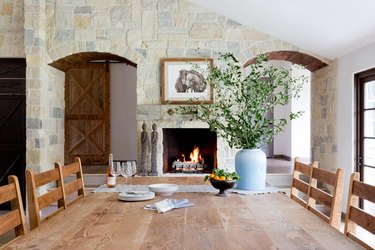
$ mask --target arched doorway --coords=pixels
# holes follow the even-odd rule
[[[125,144],[131,143],[121,142],[119,146],[118,138],[130,137],[125,133],[132,130],[135,137],[136,127],[136,120],[135,116],[136,108],[136,64],[122,57],[108,53],[92,52],[84,52],[65,57],[53,62],[50,65],[65,72],[65,90],[64,133],[65,140],[64,145],[64,162],[67,164],[73,161],[74,157],[80,157],[83,165],[102,165],[107,163],[109,153],[115,153],[112,151],[117,150],[117,159],[126,159],[126,149]],[[129,110],[133,110],[134,117],[131,119],[131,115],[125,113]],[[127,102],[132,97],[130,106]],[[129,128],[131,122],[135,124]],[[133,147],[136,147],[136,143],[132,143]],[[131,78],[130,82],[127,80]]]
[[[283,132],[275,137],[273,144],[267,146],[263,149],[266,153],[268,157],[273,157],[291,160],[296,156],[301,156],[303,160],[310,161],[311,157],[311,91],[310,93],[311,85],[311,73],[328,65],[320,60],[312,56],[302,53],[294,51],[274,51],[268,53],[270,63],[277,67],[289,68],[291,73],[294,75],[298,75],[302,74],[307,76],[309,80],[301,94],[301,98],[294,100],[284,107],[276,108],[270,115],[274,116],[276,119],[283,116],[282,113],[294,112],[302,110],[305,112],[301,118],[294,120],[285,127]],[[281,171],[286,173],[292,169],[292,164],[286,164]],[[254,57],[243,65],[246,67],[256,62]],[[300,65],[305,66],[306,69],[301,69],[295,65]],[[275,169],[271,169],[272,173],[280,173]],[[277,166],[279,162],[276,164],[269,164]]]

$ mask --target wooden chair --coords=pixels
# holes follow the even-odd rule
[[[44,218],[44,220],[54,215],[62,210],[67,208],[63,186],[61,168],[56,168],[54,169],[36,174],[35,175],[31,169],[26,169],[27,199],[28,197],[28,208],[30,224],[30,230],[31,230],[37,227],[41,224],[41,214],[42,210],[50,206],[55,202],[57,202],[57,209]],[[46,187],[46,193],[38,196],[38,190],[40,187],[51,183],[55,184],[55,187]]]
[[[75,157],[75,162],[71,164],[62,166],[59,162],[56,162],[55,165],[56,168],[61,168],[62,173],[64,193],[66,196],[66,201],[68,206],[70,205],[77,200],[85,196],[84,187],[84,183],[82,170],[81,161],[79,157]],[[68,182],[67,176],[71,175],[75,174],[76,179],[72,181]],[[75,191],[77,195],[73,200],[69,200],[73,193],[75,193]]]
[[[311,181],[312,169],[318,167],[318,162],[313,162],[312,166],[301,162],[299,157],[296,157],[294,163],[294,167],[292,179],[291,190],[291,198],[302,206],[307,207],[307,202]],[[304,175],[306,180],[308,177],[308,181],[301,179],[301,175]]]
[[[359,181],[359,174],[360,173],[356,172],[351,175],[350,182],[346,215],[345,223],[344,234],[364,247],[368,249],[374,249],[375,245],[371,246],[366,243],[366,240],[360,238],[356,233],[356,228],[357,226],[361,227],[369,232],[374,238],[375,230],[375,219],[374,215],[367,213],[363,209],[359,208],[359,198],[375,203],[375,186],[370,185],[366,183]]]
[[[0,216],[0,236],[12,230],[16,230],[15,231],[16,238],[5,244],[7,244],[11,242],[21,236],[26,234],[26,221],[20,190],[18,179],[15,175],[9,175],[8,180],[9,184],[4,186],[0,186],[0,204],[11,201],[12,210],[11,211]]]
[[[344,175],[344,169],[337,169],[336,173],[329,172],[323,169],[313,168],[312,173],[310,187],[308,195],[308,204],[307,209],[315,214],[334,227],[338,230],[340,230],[341,215],[343,195]],[[317,188],[317,182],[320,184],[330,185],[333,189],[331,194],[325,191],[321,188]],[[329,216],[320,210],[323,208],[317,209],[316,203],[323,206],[324,209],[327,208],[329,209]],[[322,185],[323,188],[327,186]]]

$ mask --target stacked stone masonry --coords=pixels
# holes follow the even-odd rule
[[[139,124],[145,120],[150,128],[152,123],[157,123],[160,136],[162,127],[185,127],[192,126],[185,117],[179,124],[165,113],[168,108],[161,104],[160,58],[169,57],[212,57],[216,63],[218,52],[231,51],[243,63],[260,53],[282,50],[292,50],[312,55],[332,66],[313,74],[313,117],[321,116],[318,120],[312,119],[312,130],[314,159],[323,161],[325,165],[334,166],[337,162],[336,109],[337,101],[337,64],[286,42],[207,10],[186,0],[62,0],[56,1],[28,0],[4,0],[0,5],[0,57],[26,57],[27,63],[27,166],[38,170],[51,168],[56,160],[63,161],[64,147],[64,73],[49,66],[49,63],[73,54],[83,52],[107,52],[121,56],[137,64],[137,120]],[[234,152],[223,145],[219,150],[226,152],[223,158],[219,160],[219,168],[232,164]],[[158,159],[158,165],[161,161],[160,155]]]

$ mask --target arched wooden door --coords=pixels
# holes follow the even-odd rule
[[[76,156],[80,157],[83,164],[105,164],[107,160],[109,152],[110,139],[109,120],[110,116],[109,81],[109,66],[101,63],[90,63],[77,66],[66,71],[65,82],[65,163],[69,163],[73,162]]]

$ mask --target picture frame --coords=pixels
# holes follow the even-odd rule
[[[205,104],[213,103],[213,89],[211,84],[205,82],[205,79],[213,67],[213,58],[165,58],[160,60],[161,66],[161,83],[162,88],[161,92],[162,96],[162,104],[190,104],[207,103]]]

